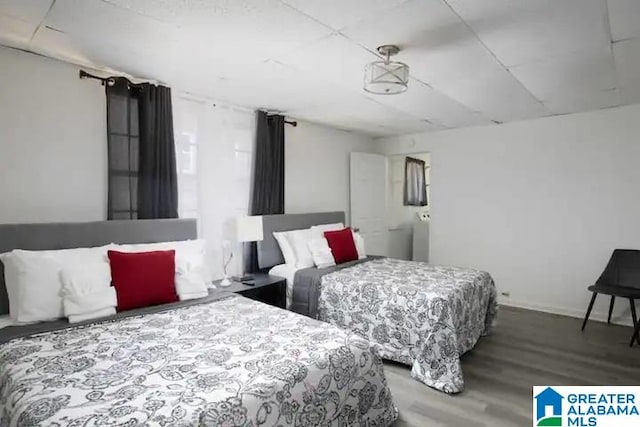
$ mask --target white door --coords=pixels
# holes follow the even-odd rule
[[[385,156],[367,153],[350,153],[350,192],[351,226],[360,230],[365,242],[367,254],[376,255],[387,255],[388,248],[387,205],[386,201],[387,195],[386,183],[387,167],[387,161]]]

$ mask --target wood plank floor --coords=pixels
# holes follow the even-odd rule
[[[481,338],[477,346],[462,358],[466,385],[462,393],[450,396],[432,389],[410,377],[410,368],[390,362],[385,362],[385,370],[394,400],[401,414],[396,426],[438,426],[473,427],[530,426],[532,415],[532,385],[640,385],[640,346],[628,347],[632,328],[590,321],[584,333],[580,332],[581,320],[562,316],[508,307],[500,307],[498,324],[491,336]]]

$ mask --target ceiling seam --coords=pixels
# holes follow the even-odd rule
[[[433,91],[466,109],[473,114],[481,115],[484,119],[489,120],[493,120],[490,118],[485,116],[483,112],[476,110],[458,100],[453,98],[440,90],[435,88],[429,83],[421,79],[414,76],[410,76],[415,80],[427,86]]]
[[[613,30],[611,26],[610,16],[609,11],[609,0],[605,0],[604,4],[605,8],[604,13],[605,24],[607,29],[608,29],[609,39],[608,49],[611,56],[611,60],[613,65],[614,72],[613,74],[615,81],[615,87],[617,94],[618,98],[618,102],[617,106],[623,105],[622,98],[622,94],[620,88],[620,82],[618,78],[618,73],[617,64],[615,58],[615,54],[613,46],[615,42],[613,36]]]
[[[29,40],[28,44],[30,47],[33,41],[33,40],[38,32],[41,28],[51,12],[57,0],[52,0],[50,5],[39,24],[37,25],[32,34]]]
[[[449,99],[473,113],[482,115],[482,117],[488,120],[493,120],[490,118],[485,116],[485,114],[476,110],[465,104],[434,88],[428,83],[416,77],[410,73],[410,77],[428,86],[432,90]],[[376,51],[372,51],[367,47],[352,39],[341,31],[339,31],[338,34],[354,45],[372,54],[381,59],[385,59]],[[433,119],[427,119],[429,123],[442,126],[448,129],[451,127],[443,125],[440,121]],[[395,7],[399,7],[413,0],[408,0]],[[367,98],[377,102],[367,94],[362,94]],[[421,119],[409,113],[403,112],[403,113],[415,118]],[[391,10],[396,8],[386,9]],[[410,68],[412,65],[408,64]]]
[[[438,121],[434,121],[434,119],[421,117],[418,116],[396,107],[379,102],[378,100],[369,96],[361,91],[361,88],[356,90],[331,80],[323,79],[322,81],[332,86],[341,88],[355,95],[358,95],[378,105],[391,110],[395,113],[417,121],[424,122],[430,124],[449,128]],[[271,61],[280,65],[286,67],[313,78],[315,75],[294,65],[288,64],[274,58],[271,58],[266,61]],[[343,37],[349,42],[354,44],[358,47],[363,48],[368,51],[369,50],[356,43],[344,35],[339,33],[334,33],[334,34],[321,38],[319,41],[332,36],[335,35]]]
[[[358,94],[371,101],[379,105],[390,109],[407,116],[412,119],[414,119],[432,124],[447,127],[438,122],[431,118],[426,118],[417,116],[400,109],[396,107],[387,105],[380,102],[366,93],[362,93],[359,89]],[[381,59],[384,59],[379,53],[372,51],[365,46],[353,40],[343,33],[341,32],[336,33],[358,48],[365,50],[367,52],[372,54]],[[364,66],[367,64],[363,64],[363,68]]]
[[[283,0],[279,0],[280,3],[290,8],[296,12],[318,23],[331,30],[331,34],[324,36],[317,40],[303,45],[298,46],[295,50],[303,49],[306,46],[314,44],[326,38],[336,35],[343,37],[349,42],[362,49],[374,55],[379,58],[383,58],[378,53],[370,50],[366,47],[352,40],[341,31],[348,26],[337,29],[304,12]],[[425,118],[419,117],[398,108],[384,104],[371,97],[358,91],[354,91],[354,92],[383,107],[393,110],[396,114],[399,113],[413,119],[430,124],[446,127],[440,123],[430,118]],[[385,12],[396,8],[412,0],[405,0],[405,1],[391,8],[384,9]],[[300,72],[310,75],[310,74],[296,67],[291,67]],[[281,62],[274,58],[269,58],[283,65]],[[322,80],[330,84],[335,84],[330,81]],[[349,90],[346,86],[345,89]],[[339,85],[341,87],[345,86]]]
[[[368,99],[385,107],[393,109],[412,118],[430,123],[431,124],[441,126],[447,129],[452,128],[445,125],[440,121],[434,118],[422,118],[415,115],[399,109],[397,107],[389,106],[378,101],[374,98],[364,92],[362,95]],[[473,113],[482,114],[484,118],[491,120],[483,115],[485,114],[480,113],[466,105],[433,88],[430,84],[423,81],[410,74],[410,77],[417,81],[424,84],[434,91],[458,104]],[[373,51],[348,37],[347,35],[340,33],[341,36],[351,43],[358,47],[383,59],[378,53]]]
[[[323,22],[311,15],[310,15],[303,11],[297,8],[283,0],[278,0],[281,4],[287,7],[301,15],[307,18],[312,20],[317,23],[325,27],[331,31],[332,33],[336,33],[339,31],[338,30]]]
[[[471,33],[486,51],[491,55],[501,68],[509,74],[536,102],[544,108],[544,110],[553,115],[554,113],[549,110],[547,106],[526,87],[523,82],[519,80],[501,60],[497,56],[484,42],[475,31],[450,4],[448,0],[442,0],[443,2],[460,21]]]

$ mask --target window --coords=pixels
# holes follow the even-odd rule
[[[404,203],[405,206],[425,206],[428,204],[427,197],[427,182],[425,172],[427,166],[425,161],[410,157],[406,157],[405,162],[405,168]]]
[[[241,246],[236,242],[234,230],[235,217],[248,214],[255,133],[255,112],[222,105],[216,105],[200,100],[179,96],[174,96],[174,130],[176,141],[176,155],[177,161],[179,214],[181,218],[198,218],[199,236],[207,241],[207,257],[210,269],[215,277],[222,277],[222,253],[223,243],[227,240],[234,255],[229,270],[229,274],[240,274],[242,269],[242,257]]]
[[[138,101],[130,92],[125,80],[116,79],[116,85],[107,88],[107,126],[108,148],[108,188],[108,209],[107,216],[108,220],[129,219],[137,219],[138,159],[139,134],[138,129]]]

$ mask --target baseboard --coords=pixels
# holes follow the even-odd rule
[[[549,313],[583,319],[586,311],[586,307],[582,310],[578,310],[570,308],[556,307],[516,301],[509,299],[499,298],[499,304],[506,306],[514,307]],[[606,322],[607,320],[608,313],[592,311],[589,320],[592,321]],[[630,317],[624,317],[622,318],[613,318],[611,323],[631,327],[632,325],[632,321]]]

